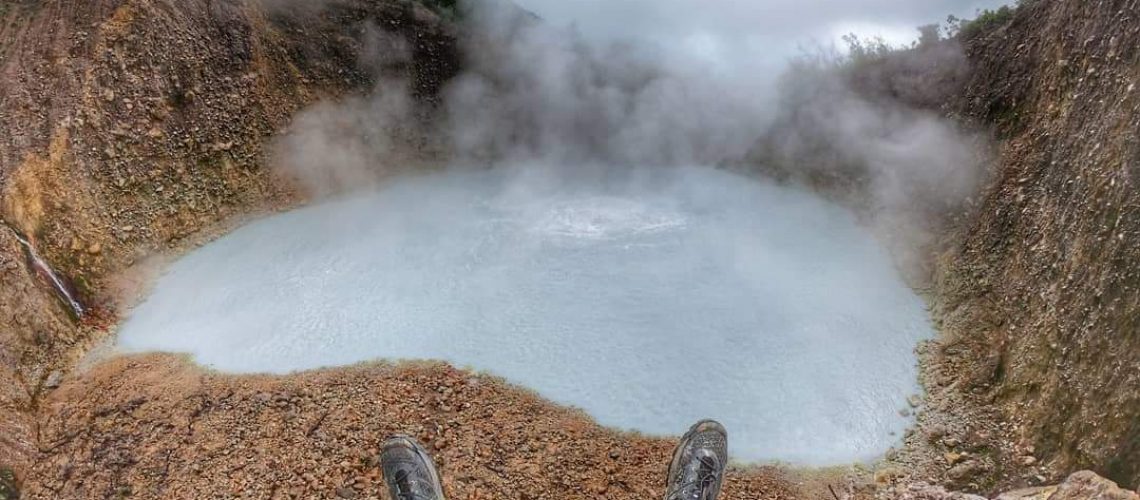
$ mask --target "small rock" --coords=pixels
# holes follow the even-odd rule
[[[339,498],[348,499],[355,499],[358,495],[356,491],[350,488],[345,487],[341,487],[336,489],[336,493]]]
[[[923,482],[919,482],[906,485],[905,488],[895,489],[895,495],[889,496],[903,500],[985,500],[985,497],[957,492],[951,492],[940,486],[931,485]]]
[[[905,475],[901,469],[894,467],[888,467],[875,472],[873,479],[876,484],[884,485],[889,484],[898,478],[905,476]]]
[[[989,471],[990,467],[980,461],[974,460],[969,461],[965,461],[951,468],[947,473],[949,477],[957,481],[962,481],[976,477]]]
[[[951,465],[954,465],[958,463],[962,460],[962,454],[957,453],[953,452],[948,452],[943,455],[947,463]]]
[[[1047,500],[1057,489],[1056,485],[1051,487],[1037,487],[1025,488],[1004,493],[997,496],[995,500]]]
[[[102,251],[102,245],[96,242],[92,244],[86,249],[87,253],[94,255],[99,255]]]
[[[1030,466],[1034,465],[1037,461],[1036,457],[1031,455],[1022,456],[1021,463],[1026,466]]]
[[[55,389],[59,387],[61,383],[63,376],[62,371],[56,370],[51,372],[45,381],[44,386],[50,389]]]
[[[1050,498],[1050,500],[1075,500],[1086,499],[1109,500],[1140,500],[1139,494],[1120,488],[1117,484],[1090,471],[1082,471],[1070,475]]]
[[[913,408],[916,408],[920,406],[922,402],[922,397],[916,394],[908,397],[907,400],[908,404]]]
[[[949,430],[945,425],[935,424],[928,427],[925,431],[929,442],[933,443],[938,441],[948,434]]]

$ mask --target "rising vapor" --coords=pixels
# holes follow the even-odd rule
[[[902,67],[881,66],[857,79],[839,56],[793,59],[778,79],[762,65],[740,64],[736,71],[690,53],[636,41],[598,41],[585,38],[572,29],[561,29],[508,2],[487,1],[467,3],[460,42],[465,70],[444,89],[443,104],[427,109],[410,97],[407,84],[383,79],[371,95],[318,105],[299,116],[279,145],[277,164],[319,196],[368,185],[409,159],[408,151],[430,151],[440,163],[453,166],[538,165],[557,168],[563,175],[578,169],[700,165],[737,167],[812,186],[857,209],[893,244],[906,266],[920,268],[912,250],[929,248],[933,227],[966,203],[983,182],[984,141],[928,109],[947,89],[904,78],[915,66],[947,68],[949,76],[938,84],[951,89],[967,74],[963,55],[950,40],[908,54]]]

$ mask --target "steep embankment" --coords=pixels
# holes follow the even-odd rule
[[[996,126],[1003,143],[995,184],[963,234],[963,243],[947,256],[939,277],[938,300],[947,336],[947,352],[969,363],[971,373],[959,375],[959,389],[991,398],[1011,422],[1017,448],[1060,471],[1089,467],[1130,487],[1140,485],[1140,285],[1140,2],[1132,0],[1065,1],[1041,0],[1024,2],[1011,19],[965,44],[974,69],[962,106],[965,114]]]
[[[105,320],[98,311],[77,323],[30,264],[16,236],[25,234],[47,261],[71,278],[88,305],[100,305],[115,273],[140,259],[196,239],[230,217],[296,202],[294,189],[265,170],[265,140],[286,126],[296,111],[321,97],[370,88],[381,74],[409,75],[426,101],[456,69],[457,57],[447,24],[425,8],[393,1],[344,0],[325,10],[294,10],[307,2],[272,2],[274,9],[235,0],[118,0],[43,2],[28,0],[0,5],[0,212],[6,225],[0,232],[0,458],[20,466],[31,498],[278,495],[351,497],[379,492],[372,445],[385,431],[417,432],[443,459],[446,479],[460,497],[644,498],[652,495],[668,454],[668,441],[619,435],[486,377],[471,377],[444,367],[349,369],[281,378],[212,376],[169,356],[114,360],[50,393]],[[940,267],[937,298],[947,337],[940,347],[942,392],[959,391],[967,397],[945,401],[992,404],[1015,424],[994,435],[984,426],[949,437],[933,424],[907,438],[937,441],[941,467],[965,471],[958,484],[968,487],[974,475],[1001,475],[1001,461],[1041,460],[1060,473],[1088,466],[1134,488],[1140,481],[1140,328],[1138,180],[1140,154],[1140,0],[1027,0],[1011,18],[965,41],[973,73],[949,76],[966,79],[957,112],[997,129],[1004,142],[994,184]],[[361,54],[374,49],[368,23],[397,28],[412,54],[380,68],[360,64]],[[767,471],[732,472],[730,495],[786,498],[799,493]],[[1012,435],[1011,451],[985,455]],[[933,107],[939,100],[900,96]]]
[[[264,168],[267,140],[285,126],[296,111],[319,98],[370,89],[381,75],[409,78],[417,95],[428,101],[459,66],[452,30],[441,17],[417,3],[342,1],[315,10],[302,2],[123,0],[43,2],[30,0],[0,4],[0,238],[0,400],[0,462],[29,460],[37,432],[29,418],[46,386],[54,386],[107,320],[99,307],[108,300],[109,279],[129,264],[198,236],[230,217],[294,203],[298,197],[287,181],[275,178]],[[49,264],[69,278],[93,312],[76,321],[25,256],[16,236],[25,235]],[[371,49],[374,24],[403,36],[405,51],[378,68],[362,55]]]
[[[927,193],[908,185],[899,217],[886,220],[891,229],[908,220],[933,237],[907,240],[904,248],[924,247],[948,251],[938,257],[931,294],[944,336],[922,348],[927,396],[915,427],[876,477],[882,484],[906,478],[940,482],[957,488],[983,492],[1056,479],[1085,466],[1135,488],[1140,482],[1140,252],[1140,198],[1140,3],[1134,0],[1102,1],[1024,0],[1015,8],[994,12],[964,25],[960,35],[950,40],[929,39],[908,50],[857,46],[842,64],[793,66],[775,130],[755,147],[753,160],[768,174],[811,185],[873,217],[892,205],[874,203],[877,156],[835,146],[852,137],[871,143],[891,128],[858,127],[853,134],[830,125],[858,100],[874,101],[898,115],[951,115],[966,128],[994,131],[998,156],[977,174],[988,183],[982,199],[938,198],[945,186],[941,180]],[[933,149],[922,152],[933,162],[941,152]],[[897,172],[923,169],[912,163]],[[916,262],[925,265],[929,256],[922,252]]]

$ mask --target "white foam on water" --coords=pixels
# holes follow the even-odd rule
[[[914,346],[932,333],[923,302],[902,282],[888,255],[845,210],[802,191],[771,185],[709,167],[627,172],[555,182],[510,170],[461,170],[395,180],[378,192],[305,208],[255,222],[178,260],[159,281],[152,295],[132,313],[117,337],[122,350],[188,352],[200,363],[223,371],[280,373],[380,359],[440,359],[500,375],[560,403],[581,407],[603,424],[674,436],[700,418],[713,417],[728,425],[734,458],[824,465],[871,459],[886,451],[909,422],[898,414],[908,395],[917,391]]]

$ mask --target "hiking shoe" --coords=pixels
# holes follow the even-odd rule
[[[720,493],[725,468],[727,464],[727,432],[721,424],[712,420],[703,420],[692,426],[682,438],[674,452],[667,479],[665,500],[715,500]]]
[[[394,436],[383,443],[381,454],[381,463],[383,474],[393,500],[445,500],[441,483],[435,465],[425,449],[412,438],[405,436]]]

